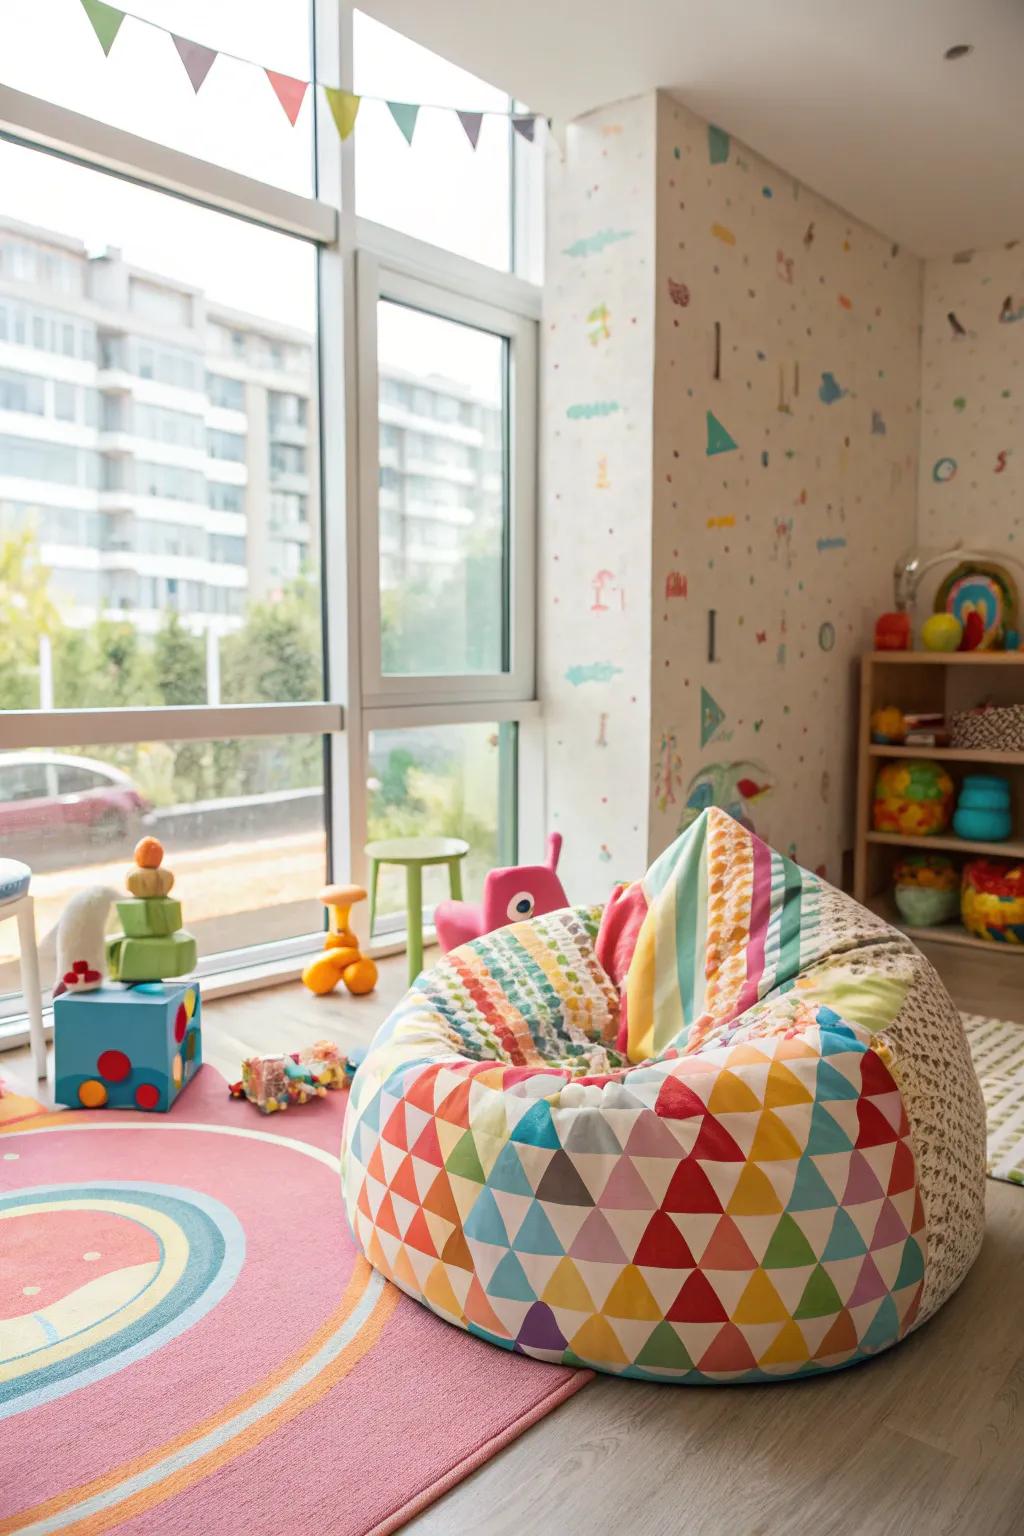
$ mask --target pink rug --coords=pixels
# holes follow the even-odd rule
[[[206,1066],[170,1114],[57,1112],[0,1128],[0,1532],[150,1535],[279,1532],[292,1536],[356,1536],[393,1531],[591,1379],[589,1375],[501,1352],[444,1323],[382,1280],[357,1253],[342,1215],[337,1160],[344,1094],[270,1118],[228,1098],[223,1080]]]

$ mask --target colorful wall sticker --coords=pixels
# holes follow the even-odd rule
[[[590,683],[605,683],[611,681],[613,677],[623,672],[622,668],[609,662],[593,662],[585,664],[576,664],[568,668],[565,673],[566,680],[575,687]]]
[[[700,743],[703,748],[713,737],[726,718],[726,714],[706,688],[702,686],[700,700],[701,717],[700,722]]]
[[[706,411],[707,442],[706,455],[711,456],[737,449],[738,445],[726,428],[718,420],[711,411]]]

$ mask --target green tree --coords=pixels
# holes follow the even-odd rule
[[[206,702],[205,645],[201,636],[194,635],[185,627],[177,613],[172,612],[165,615],[162,623],[154,638],[153,649],[153,671],[158,697],[167,706],[198,705]]]
[[[310,580],[302,576],[288,586],[277,600],[251,604],[242,629],[224,639],[221,650],[222,695],[225,703],[309,701],[322,697],[321,633],[318,591]]]
[[[0,709],[29,709],[39,707],[39,643],[42,636],[54,637],[60,628],[60,617],[49,592],[49,573],[39,560],[38,542],[33,530],[27,529],[6,538],[0,545]]]

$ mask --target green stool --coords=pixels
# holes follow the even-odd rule
[[[410,986],[422,970],[423,948],[422,872],[425,866],[448,864],[451,898],[462,900],[461,861],[469,851],[469,845],[464,839],[449,837],[408,837],[373,841],[366,845],[365,852],[370,862],[370,893],[369,932],[373,935],[376,911],[379,870],[382,864],[404,865],[406,872],[407,948]]]

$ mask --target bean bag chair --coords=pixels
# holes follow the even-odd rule
[[[379,1031],[353,1083],[341,1150],[344,1201],[355,1237],[373,1266],[440,1316],[510,1351],[637,1378],[700,1384],[782,1379],[850,1365],[894,1344],[933,1313],[959,1284],[978,1252],[983,1230],[985,1128],[982,1102],[957,1011],[931,967],[908,940],[823,881],[776,853],[725,813],[711,808],[605,909],[572,908],[508,927],[456,949],[421,977]]]

